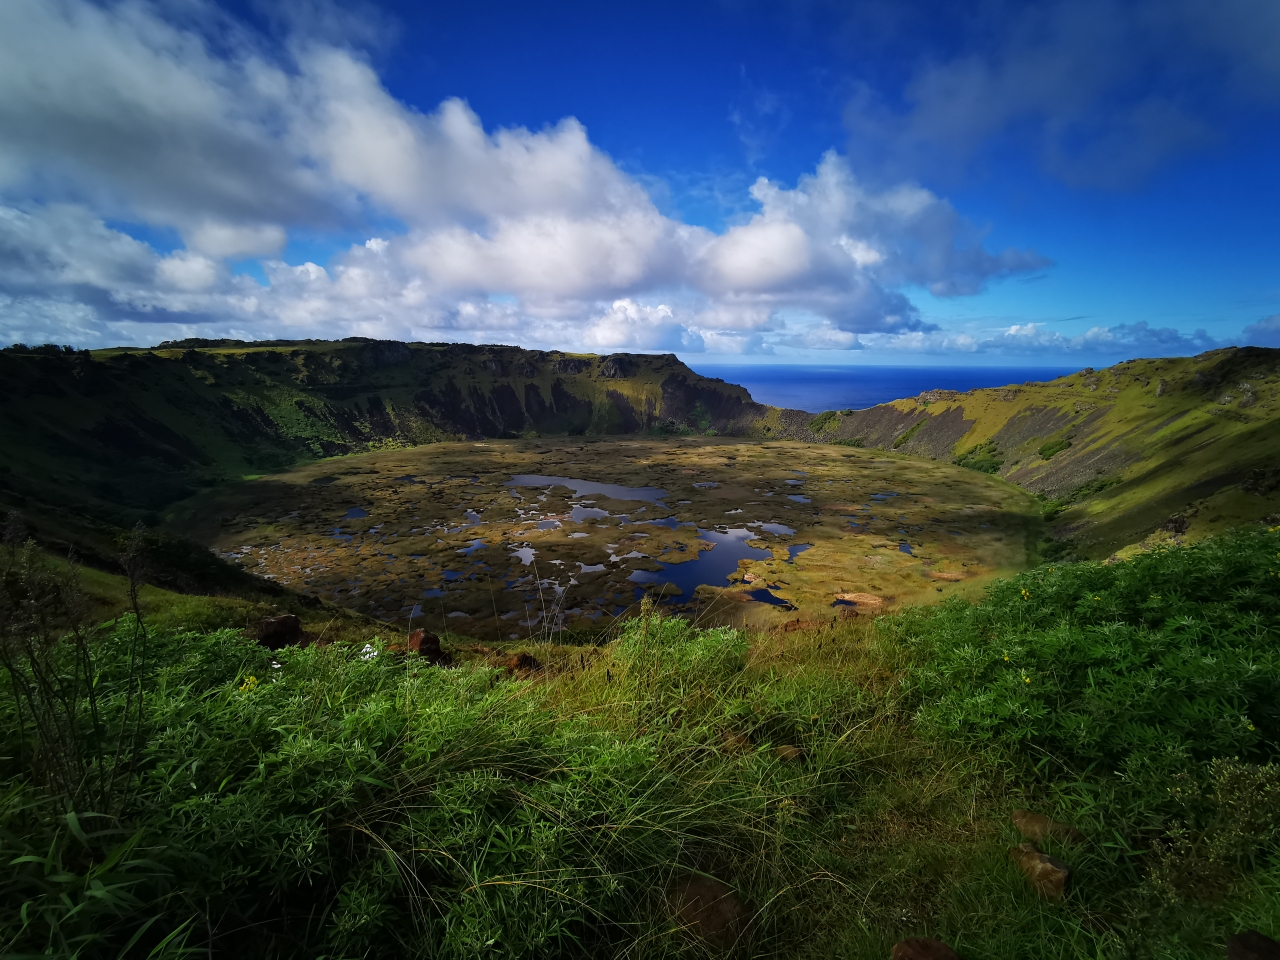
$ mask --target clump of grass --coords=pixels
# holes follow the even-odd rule
[[[821,434],[838,426],[840,415],[837,411],[831,410],[819,414],[809,421],[808,428],[813,434]]]
[[[1072,440],[1068,437],[1063,436],[1048,441],[1041,445],[1038,450],[1038,454],[1043,460],[1048,460],[1057,454],[1069,448],[1072,444]]]
[[[1043,501],[1043,513],[1046,521],[1053,521],[1064,510],[1069,506],[1083,501],[1097,494],[1117,485],[1122,481],[1117,477],[1098,477],[1073,489],[1063,497],[1050,499],[1040,495],[1036,495]]]
[[[1004,462],[993,440],[989,440],[966,451],[954,460],[957,465],[985,473],[992,474],[998,473]]]
[[[907,443],[915,436],[928,420],[926,416],[910,427],[895,439],[892,444],[893,449],[899,448]]]
[[[148,690],[127,805],[106,818],[35,781],[19,762],[0,760],[0,859],[14,868],[0,880],[0,942],[6,955],[99,956],[217,953],[268,957],[699,955],[698,943],[676,929],[664,895],[675,874],[699,870],[727,880],[750,907],[744,952],[777,957],[878,957],[903,935],[941,936],[970,956],[1083,958],[1147,948],[1152,956],[1211,956],[1237,922],[1271,931],[1280,897],[1277,869],[1277,624],[1280,620],[1280,534],[1255,531],[1141,556],[1128,563],[1052,565],[992,586],[982,598],[804,632],[750,636],[662,616],[649,606],[597,649],[535,647],[544,667],[521,679],[477,661],[444,671],[375,641],[269,652],[235,630],[151,629],[144,681]],[[1008,811],[1029,804],[1073,821],[1095,842],[1068,850],[1077,884],[1062,904],[1041,903],[1006,861]],[[92,663],[105,724],[125,715],[130,617],[103,632]],[[0,725],[0,756],[22,757],[21,731]]]

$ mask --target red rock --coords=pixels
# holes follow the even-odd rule
[[[740,732],[730,731],[725,734],[724,738],[725,748],[730,752],[748,752],[753,749],[753,745],[748,736]]]
[[[959,960],[958,955],[946,944],[939,940],[927,938],[908,938],[894,945],[891,952],[891,960]]]
[[[1040,895],[1048,899],[1059,899],[1064,895],[1066,885],[1070,875],[1070,869],[1066,863],[1043,853],[1032,843],[1026,842],[1009,850],[1009,857],[1017,864]]]
[[[732,888],[718,879],[701,874],[686,874],[676,879],[668,890],[668,899],[680,925],[715,946],[725,948],[733,945],[744,934],[748,913],[746,906]]]
[[[504,665],[506,673],[510,676],[519,674],[526,676],[532,672],[542,670],[542,664],[533,655],[526,652],[520,652],[510,656]]]
[[[421,628],[410,632],[406,645],[407,652],[417,654],[433,664],[443,666],[452,662],[452,656],[441,649],[441,642],[438,636]]]
[[[1055,821],[1044,815],[1018,809],[1013,812],[1012,817],[1013,823],[1020,833],[1029,840],[1036,843],[1042,843],[1048,838],[1067,843],[1083,843],[1088,838],[1075,827]]]

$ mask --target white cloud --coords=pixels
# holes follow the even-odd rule
[[[898,351],[934,354],[957,353],[980,353],[1043,357],[1066,356],[1171,356],[1193,354],[1229,345],[1229,341],[1217,341],[1201,329],[1187,336],[1172,328],[1152,328],[1145,320],[1137,323],[1107,327],[1095,326],[1081,334],[1070,336],[1046,328],[1045,324],[1034,322],[1012,324],[995,336],[980,337],[968,332],[916,331],[890,336],[871,337],[868,345]]]
[[[667,305],[645,306],[629,299],[615,301],[604,315],[592,321],[586,330],[583,341],[588,347],[606,349],[628,349],[700,352],[704,349],[703,337],[675,321],[671,310]]]
[[[181,251],[159,261],[156,266],[157,279],[163,285],[185,291],[195,291],[206,290],[214,286],[219,276],[219,268],[217,263],[205,257],[185,251]]]
[[[199,0],[190,0],[183,23],[220,23],[216,44],[167,16],[173,8],[140,2],[95,4],[82,0],[9,0],[0,9],[0,294],[23,306],[0,319],[2,335],[29,337],[46,309],[50,332],[77,329],[79,342],[98,345],[180,328],[208,335],[371,336],[515,340],[533,346],[762,352],[791,341],[833,350],[855,348],[861,335],[931,332],[901,288],[918,284],[944,297],[975,293],[994,280],[1045,264],[1034,251],[987,251],[983,234],[945,200],[912,183],[874,191],[858,180],[846,159],[830,152],[793,187],[761,178],[749,189],[756,213],[719,235],[661,214],[640,182],[619,169],[573,117],[541,130],[487,129],[466,102],[450,98],[426,113],[394,98],[359,54],[312,35],[295,37],[282,55]],[[299,230],[318,238],[363,231],[366,238],[322,265],[277,259]],[[181,236],[183,247],[161,251],[109,225],[113,220],[142,226],[139,236]],[[260,257],[265,285],[230,269],[245,257]],[[807,333],[788,331],[778,317],[790,310],[813,316]]]
[[[1250,345],[1276,348],[1280,346],[1280,314],[1274,314],[1245,327],[1242,336],[1243,342]]]
[[[744,292],[765,291],[793,285],[806,274],[810,266],[809,241],[804,231],[797,223],[758,216],[746,225],[731,228],[728,232],[707,244],[702,254],[703,284],[708,289],[719,292]]]

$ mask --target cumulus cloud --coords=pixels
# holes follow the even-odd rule
[[[703,337],[675,321],[671,309],[665,305],[648,307],[629,299],[615,301],[604,315],[592,321],[585,331],[584,343],[593,348],[655,350],[701,352],[704,348]]]
[[[1101,356],[1172,356],[1193,354],[1230,345],[1228,341],[1218,341],[1201,328],[1187,336],[1172,328],[1154,328],[1144,321],[1107,327],[1096,326],[1079,335],[1067,335],[1047,328],[1044,323],[1033,322],[1012,324],[994,336],[979,336],[968,332],[920,331],[873,339],[876,345],[895,350],[926,353],[977,353],[1040,357]]]
[[[463,100],[449,99],[425,112],[394,98],[362,55],[313,31],[276,48],[193,0],[180,24],[169,7],[139,2],[93,4],[84,0],[12,0],[0,6],[0,293],[6,300],[2,335],[35,340],[44,315],[48,338],[93,344],[197,334],[208,336],[370,336],[513,341],[540,346],[751,353],[789,344],[807,349],[855,349],[864,334],[926,336],[937,328],[922,320],[904,290],[921,286],[940,296],[970,295],[1005,277],[1048,264],[1032,250],[988,251],[983,230],[965,220],[944,198],[911,183],[872,190],[856,176],[847,158],[831,152],[793,186],[761,178],[749,189],[753,212],[720,234],[663,215],[639,180],[623,172],[572,117],[544,129],[489,129]],[[322,264],[282,260],[292,233],[323,237],[364,233],[365,238]],[[238,269],[244,258],[258,258],[265,284]],[[132,236],[181,238],[172,250]],[[788,328],[781,315],[812,317],[803,329]],[[191,24],[219,24],[213,38]]]
[[[1245,327],[1242,336],[1243,342],[1249,345],[1267,347],[1280,348],[1280,314],[1274,314]]]

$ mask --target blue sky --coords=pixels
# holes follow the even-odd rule
[[[0,11],[0,339],[101,345],[189,336],[286,337],[362,336],[514,343],[546,349],[673,351],[702,362],[1093,365],[1244,343],[1280,346],[1280,127],[1280,6],[1256,0],[1119,0],[835,3],[391,4],[14,1]]]

